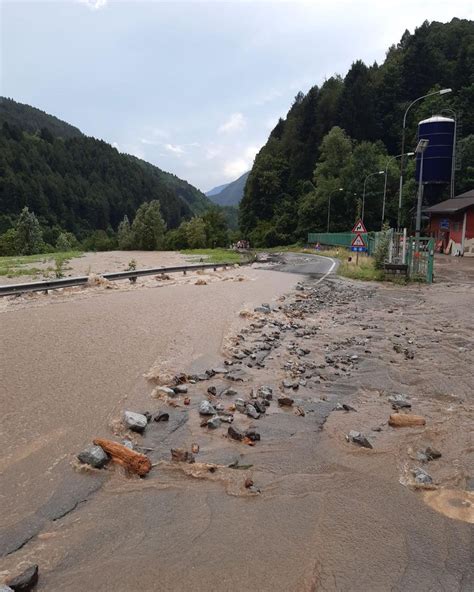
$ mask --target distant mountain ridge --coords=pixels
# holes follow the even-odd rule
[[[142,203],[158,199],[168,228],[176,228],[182,221],[204,212],[213,204],[202,192],[185,181],[149,163],[130,155],[120,153],[107,142],[83,135],[79,129],[33,107],[0,97],[0,234],[13,226],[23,206],[28,206],[37,216],[44,227],[65,229],[82,238],[97,230],[113,231],[126,214],[131,220]]]
[[[205,195],[208,197],[211,197],[217,195],[231,183],[227,183],[215,187],[206,192],[205,191]]]
[[[248,171],[232,182],[221,186],[219,186],[208,192],[206,194],[214,203],[220,206],[237,206],[240,202],[243,196],[245,187],[250,171]],[[216,190],[220,189],[220,191]]]

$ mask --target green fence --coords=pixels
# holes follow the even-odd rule
[[[346,233],[308,233],[308,244],[316,244],[318,243],[323,246],[336,246],[350,248],[353,240],[356,235],[350,232]],[[376,242],[376,235],[380,233],[369,232],[371,233],[361,233],[361,234],[368,249],[368,254],[371,255],[374,250]]]
[[[406,263],[408,266],[408,272],[411,279],[415,279],[429,283],[433,283],[434,252],[435,242],[433,238],[427,237],[421,237],[419,240],[419,247],[417,251],[416,246],[416,241],[412,236],[407,240],[406,259]]]

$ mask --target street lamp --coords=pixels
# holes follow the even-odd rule
[[[366,184],[366,183],[369,177],[376,175],[379,175],[384,174],[384,170],[376,172],[372,173],[371,173],[366,176],[364,181],[362,207],[361,218],[364,223],[365,202]]]
[[[328,202],[328,210],[327,229],[327,233],[329,233],[330,223],[330,216],[331,198],[333,193],[335,193],[343,191],[343,188],[339,188],[339,189],[329,193]]]
[[[423,165],[424,153],[428,147],[429,141],[428,139],[420,139],[417,146],[415,150],[416,154],[420,154],[421,156],[420,168],[419,177],[418,198],[417,205],[416,222],[415,235],[415,251],[419,252],[420,235],[421,227],[421,215],[423,192]]]
[[[388,168],[390,161],[399,158],[403,156],[412,156],[416,153],[412,152],[407,152],[407,153],[389,157],[386,162],[385,173],[384,189],[383,198],[382,212],[381,223],[381,229],[383,229],[384,218],[385,214],[386,196],[387,184],[388,172]]]
[[[413,105],[419,101],[425,98],[436,95],[443,95],[452,92],[452,88],[447,88],[429,93],[419,97],[410,103],[405,111],[403,120],[402,139],[402,143],[401,150],[402,156],[405,152],[406,121],[408,112]],[[401,220],[402,198],[403,184],[404,160],[403,155],[401,159],[400,170],[399,195],[398,218],[397,226],[400,228]]]

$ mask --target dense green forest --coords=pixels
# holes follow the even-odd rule
[[[456,174],[456,192],[460,193],[474,187],[474,22],[454,18],[450,23],[426,22],[412,34],[406,31],[399,44],[389,47],[384,64],[367,66],[361,61],[356,61],[345,77],[335,76],[325,81],[321,87],[314,86],[305,94],[299,92],[285,120],[281,118],[257,156],[247,182],[239,213],[240,226],[244,234],[255,245],[277,245],[305,239],[309,230],[326,231],[328,195],[333,196],[331,210],[331,231],[348,231],[360,208],[364,178],[370,173],[385,169],[388,155],[400,154],[403,113],[412,100],[433,90],[450,87],[454,92],[420,101],[410,112],[407,122],[407,152],[415,147],[417,121],[446,109],[454,109],[461,124],[462,134],[459,144],[461,155],[461,169]],[[381,227],[383,179],[381,175],[372,177],[367,184],[365,220],[369,229],[376,230]],[[393,225],[397,218],[399,161],[393,160],[389,166],[386,219]],[[413,163],[408,163],[403,206],[403,222],[409,226],[416,188]],[[445,187],[441,187],[444,192],[427,193],[427,198],[438,201],[449,196]]]
[[[7,100],[1,100],[3,125],[0,129],[0,235],[13,227],[25,205],[36,215],[44,234],[45,242],[54,245],[61,232],[69,232],[81,241],[98,232],[105,233],[112,238],[124,216],[133,219],[140,205],[145,202],[158,201],[167,229],[177,228],[180,223],[206,211],[212,204],[200,191],[181,179],[135,157],[122,154],[105,142],[82,135],[79,130],[36,109]],[[36,124],[47,124],[36,130]]]

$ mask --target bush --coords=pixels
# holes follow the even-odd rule
[[[376,269],[383,269],[384,265],[388,258],[389,252],[390,241],[391,235],[390,230],[384,227],[384,229],[381,234],[379,241],[374,252],[374,263]]]
[[[13,256],[18,254],[17,247],[16,229],[11,228],[4,233],[5,234],[0,235],[0,256]]]

